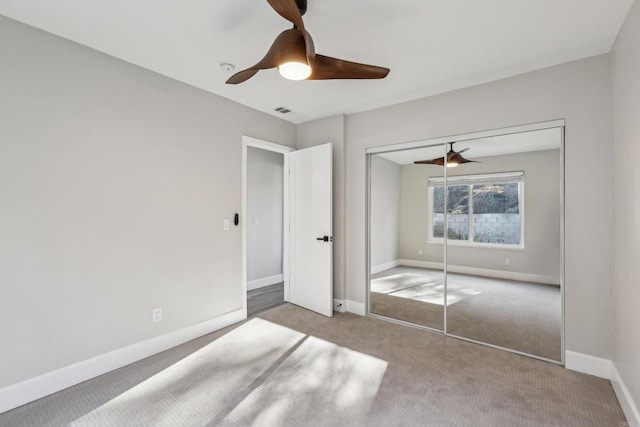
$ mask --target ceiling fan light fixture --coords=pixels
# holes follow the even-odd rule
[[[311,74],[312,70],[308,64],[300,62],[295,61],[291,61],[278,65],[278,71],[282,77],[291,80],[304,80],[308,78]]]
[[[254,76],[261,70],[277,68],[282,77],[292,80],[321,80],[344,79],[381,79],[386,77],[391,71],[387,68],[353,62],[322,55],[316,53],[313,39],[306,29],[302,17],[307,9],[307,0],[266,0],[272,9],[292,24],[293,28],[284,31],[277,36],[266,55],[256,64],[231,76],[225,83],[235,85],[246,81]]]
[[[478,161],[467,159],[460,154],[470,149],[466,148],[458,152],[453,149],[454,142],[449,142],[450,146],[449,150],[446,156],[436,158],[428,160],[414,161],[414,164],[428,164],[441,166],[445,166],[449,168],[456,167],[461,164],[474,162]]]

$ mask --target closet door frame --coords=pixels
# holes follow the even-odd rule
[[[561,365],[565,365],[565,125],[565,119],[552,120],[509,127],[419,140],[365,148],[365,155],[365,181],[366,185],[365,198],[365,241],[365,315],[446,335],[458,339],[483,345]],[[370,287],[371,273],[371,155],[441,145],[446,154],[447,143],[493,137],[547,129],[561,128],[560,165],[560,264],[561,327],[561,361],[553,360],[507,348],[467,338],[449,334],[447,330],[447,243],[446,235],[443,247],[444,269],[444,331],[379,315],[371,312],[371,291]],[[446,168],[443,167],[445,180],[446,186]]]

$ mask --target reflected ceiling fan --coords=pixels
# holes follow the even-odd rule
[[[293,28],[282,32],[276,39],[263,59],[251,67],[235,74],[225,82],[229,84],[237,84],[245,81],[252,77],[260,70],[276,68],[283,77],[292,80],[364,79],[380,79],[386,77],[390,70],[386,68],[353,62],[316,54],[314,44],[310,34],[306,31],[302,18],[307,9],[307,0],[267,0],[271,7],[279,14],[293,24]]]
[[[446,156],[447,159],[446,164],[447,167],[455,167],[460,164],[472,162],[476,162],[478,161],[465,159],[464,157],[460,154],[470,149],[468,148],[464,149],[458,152],[454,151],[453,146],[455,142],[449,142],[450,148]],[[445,164],[445,157],[439,157],[429,160],[415,161],[414,164],[431,164],[435,165],[444,166]]]

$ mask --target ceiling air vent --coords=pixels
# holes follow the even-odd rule
[[[293,112],[290,108],[279,106],[281,107],[278,107],[274,108],[274,112],[275,111],[282,114],[288,114]]]

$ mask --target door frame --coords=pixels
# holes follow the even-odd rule
[[[240,216],[242,237],[242,303],[243,317],[247,319],[247,304],[248,270],[247,266],[248,258],[247,252],[248,244],[247,221],[248,193],[248,148],[252,147],[264,150],[283,154],[283,245],[282,264],[284,288],[284,300],[289,302],[289,206],[290,202],[289,185],[289,159],[288,154],[297,149],[295,148],[278,144],[252,137],[243,135],[242,138],[242,189],[241,212]]]

